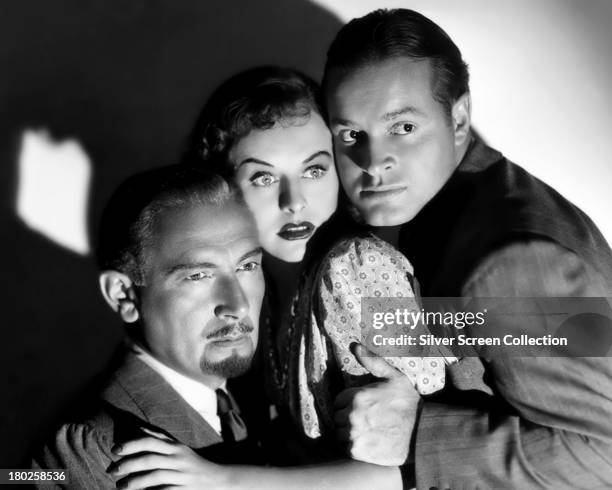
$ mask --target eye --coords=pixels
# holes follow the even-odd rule
[[[314,165],[307,168],[303,174],[303,178],[314,179],[314,180],[323,178],[327,172],[326,168],[320,165]]]
[[[200,271],[192,274],[186,277],[186,280],[190,281],[195,282],[205,279],[212,278],[212,274],[205,272]]]
[[[356,142],[358,137],[359,137],[359,131],[358,131],[351,129],[344,129],[339,132],[338,136],[343,143],[348,144],[352,144]]]
[[[416,126],[414,124],[410,123],[401,122],[393,125],[390,130],[391,134],[401,135],[405,135],[412,134],[416,130]]]
[[[269,172],[261,171],[257,172],[249,179],[252,185],[258,187],[267,187],[272,185],[277,182],[278,182],[278,178]]]
[[[252,261],[253,262],[249,262],[242,265],[238,268],[238,271],[251,272],[255,271],[259,269],[260,265],[258,262]]]

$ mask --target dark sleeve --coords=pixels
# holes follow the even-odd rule
[[[612,488],[612,357],[498,357],[488,360],[487,373],[498,396],[490,407],[459,406],[425,400],[417,427],[415,456],[418,488],[589,488]],[[476,297],[524,297],[607,296],[602,277],[574,253],[551,242],[535,240],[507,246],[491,255],[480,264],[466,284],[462,295]]]
[[[112,461],[110,455],[109,444],[96,433],[95,429],[83,424],[66,424],[59,429],[52,441],[46,444],[32,462],[33,469],[66,469],[66,483],[56,485],[55,488],[81,489],[90,489],[94,488],[105,489],[111,489],[116,488],[116,483],[106,471]],[[48,484],[40,487],[46,489],[51,488]]]

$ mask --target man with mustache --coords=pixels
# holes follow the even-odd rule
[[[124,182],[111,198],[103,215],[99,238],[98,260],[101,271],[99,281],[103,298],[126,324],[127,344],[121,365],[115,370],[97,402],[62,426],[35,459],[37,468],[67,468],[67,486],[71,488],[114,488],[117,480],[113,475],[113,462],[119,460],[123,442],[152,435],[180,442],[214,461],[235,462],[254,461],[255,446],[248,444],[246,429],[225,382],[248,371],[257,343],[258,323],[264,288],[260,248],[253,218],[235,188],[221,177],[203,170],[171,165],[136,175]]]
[[[346,194],[369,226],[381,227],[411,262],[423,296],[495,298],[566,297],[609,297],[612,293],[612,252],[591,219],[555,191],[484,144],[470,129],[470,97],[467,68],[457,47],[440,27],[415,11],[400,9],[375,11],[344,26],[330,47],[323,80],[339,176]],[[489,357],[483,362],[477,357],[466,357],[448,367],[448,386],[436,400],[421,399],[381,358],[367,358],[361,345],[355,352],[366,368],[385,380],[345,392],[338,397],[336,420],[354,458],[375,463],[413,443],[408,455],[415,463],[417,488],[608,488],[612,487],[612,360],[604,357]],[[521,320],[508,316],[497,326],[500,332],[519,328]],[[583,336],[593,326],[582,323]]]

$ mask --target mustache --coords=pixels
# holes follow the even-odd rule
[[[245,334],[251,333],[255,328],[251,325],[247,324],[243,322],[236,322],[238,323],[228,324],[223,326],[208,334],[205,338],[209,339],[222,338],[236,332],[240,333]]]

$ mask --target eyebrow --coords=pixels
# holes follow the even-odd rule
[[[256,158],[252,158],[250,157],[243,160],[237,165],[236,169],[240,168],[243,165],[249,163],[254,163],[266,166],[273,167],[273,165],[265,161]]]
[[[170,276],[176,273],[181,271],[195,269],[199,268],[204,269],[213,269],[217,267],[214,263],[206,262],[193,262],[189,263],[182,263],[176,264],[167,268],[164,272],[164,276]]]
[[[356,123],[352,121],[347,119],[335,117],[331,119],[331,125],[355,126],[357,126],[357,124]]]
[[[236,168],[236,169],[240,168],[243,164],[253,163],[262,165],[270,167],[275,167],[271,163],[255,158],[249,157],[240,162]],[[301,164],[306,164],[310,162],[320,156],[327,156],[330,158],[332,158],[331,154],[328,151],[323,150],[316,152],[305,159]]]
[[[382,115],[380,119],[383,121],[389,121],[394,119],[400,116],[408,114],[424,116],[423,112],[413,106],[407,106],[400,109],[388,112]]]
[[[182,263],[176,264],[168,268],[164,272],[164,276],[169,276],[178,272],[187,270],[198,269],[215,269],[219,266],[211,262],[191,262],[189,263]],[[246,253],[239,258],[237,262],[239,263],[243,261],[248,258],[261,254],[263,251],[262,247],[257,247]]]
[[[321,150],[321,151],[316,152],[307,158],[301,163],[306,164],[310,162],[320,156],[328,156],[331,160],[332,156],[329,152],[325,150]]]
[[[426,115],[422,111],[413,106],[407,106],[400,109],[388,112],[382,115],[380,118],[383,121],[389,121],[394,119],[400,116],[408,114],[412,114],[422,116]],[[358,126],[358,124],[348,119],[334,117],[331,120],[331,125],[353,126]]]
[[[257,247],[252,250],[244,254],[237,262],[241,262],[246,259],[260,254],[264,252],[262,247]]]

